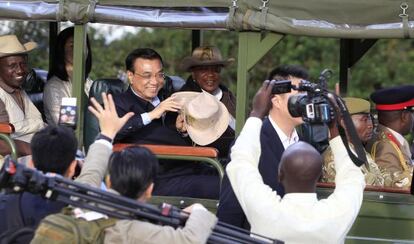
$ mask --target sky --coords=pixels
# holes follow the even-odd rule
[[[94,28],[98,31],[99,34],[101,34],[106,37],[107,44],[113,41],[114,40],[122,38],[126,33],[138,33],[141,28],[139,27],[125,26],[115,25],[105,24],[95,23],[91,23],[87,25],[90,26]],[[8,23],[10,21],[0,21],[0,33],[7,33],[9,32]],[[63,22],[61,26],[61,30],[69,26],[73,26],[73,23],[69,22]]]

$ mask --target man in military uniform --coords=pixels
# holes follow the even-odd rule
[[[370,103],[366,100],[358,98],[349,97],[344,99],[345,103],[347,107],[356,130],[358,135],[360,139],[364,144],[371,139],[373,131],[373,123],[370,112]],[[383,175],[380,170],[371,157],[368,152],[366,154],[368,162],[368,167],[362,164],[361,169],[364,174],[366,183],[367,185],[382,186],[391,184],[390,177],[386,177],[386,175]],[[329,146],[324,152],[322,156],[324,160],[323,169],[322,182],[335,182],[335,174],[336,176],[335,168],[334,159],[331,148]]]
[[[413,168],[409,143],[404,137],[413,131],[414,121],[414,85],[403,85],[379,90],[371,94],[371,99],[376,105],[376,109],[378,112],[378,124],[377,134],[370,147],[369,150],[376,163],[383,169],[391,175],[392,179],[392,187],[408,188],[411,184]]]

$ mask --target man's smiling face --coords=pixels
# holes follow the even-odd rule
[[[0,80],[2,81],[7,85],[13,88],[20,88],[24,81],[28,73],[27,60],[27,55],[14,55],[16,56],[11,56],[0,58]]]

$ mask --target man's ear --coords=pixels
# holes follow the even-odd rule
[[[281,97],[278,95],[274,95],[271,99],[272,107],[280,107],[280,101]]]
[[[129,84],[131,84],[132,85],[134,73],[128,70],[127,71],[127,75]]]
[[[411,112],[407,111],[403,111],[401,114],[401,121],[406,122],[411,120]]]
[[[106,175],[104,181],[105,179],[105,184],[108,189],[112,187],[111,179],[109,174]]]
[[[77,162],[75,158],[70,164],[69,167],[66,172],[65,177],[68,178],[72,178],[74,176],[76,167],[77,166]]]
[[[341,127],[345,128],[345,123],[343,118],[341,118],[339,123]],[[352,120],[352,117],[351,118]]]
[[[151,183],[147,188],[140,198],[141,200],[145,201],[149,200],[152,196],[153,186],[154,188],[154,183]]]
[[[278,182],[281,183],[282,183],[283,179],[284,179],[284,175],[283,171],[279,169],[278,176]]]
[[[27,164],[28,167],[34,169],[35,169],[35,168],[34,164],[33,159],[30,159],[28,163]]]

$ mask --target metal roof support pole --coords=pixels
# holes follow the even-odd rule
[[[284,35],[274,33],[248,32],[239,32],[238,55],[237,80],[237,91],[236,95],[237,99],[236,116],[236,134],[239,134],[244,124],[246,117],[246,106],[248,101],[247,90],[248,73],[259,60],[274,46],[281,40],[283,39]]]
[[[55,47],[57,39],[58,31],[59,33],[59,28],[60,24],[57,22],[50,22],[49,25],[49,71],[51,67],[51,63],[53,62],[55,53]]]
[[[72,96],[77,98],[77,121],[76,136],[78,140],[79,144],[79,148],[81,148],[83,144],[83,121],[84,115],[83,110],[84,110],[87,97],[84,94],[85,69],[86,49],[87,51],[86,40],[87,28],[86,24],[76,24],[74,31],[74,56],[73,61],[74,65],[73,69],[72,92]]]
[[[341,96],[347,96],[347,89],[349,78],[351,71],[351,67],[357,63],[372,46],[376,43],[378,39],[363,39],[365,40],[357,39],[340,39],[340,69],[339,73],[340,87],[340,92]]]
[[[203,31],[201,30],[192,30],[192,51],[197,47],[202,46],[203,44]]]

